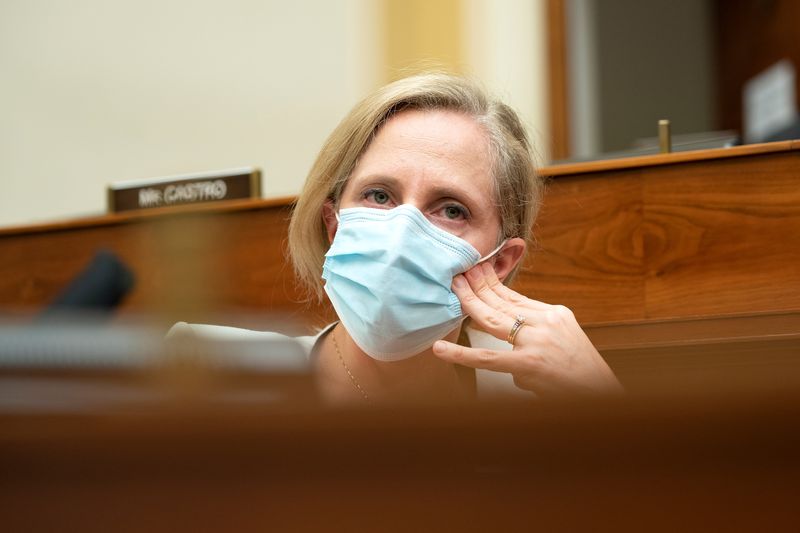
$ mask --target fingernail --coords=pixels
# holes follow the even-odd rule
[[[433,345],[433,351],[436,353],[444,353],[446,350],[446,344],[442,341],[436,341]]]
[[[455,287],[462,288],[466,286],[466,280],[465,280],[463,275],[459,274],[460,275],[455,276],[453,280],[453,284]]]

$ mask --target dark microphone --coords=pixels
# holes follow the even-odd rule
[[[130,269],[112,252],[105,250],[99,250],[87,267],[72,280],[39,317],[40,320],[49,320],[54,318],[63,319],[75,314],[84,315],[101,316],[108,313],[118,306],[123,299],[135,285],[135,278]]]

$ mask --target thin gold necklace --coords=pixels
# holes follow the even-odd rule
[[[350,370],[343,357],[339,348],[336,335],[336,328],[331,332],[333,342],[337,355],[348,375],[352,383],[361,394],[365,401],[370,402],[369,397],[365,390],[360,385],[355,377]]]

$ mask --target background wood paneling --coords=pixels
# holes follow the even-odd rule
[[[800,309],[800,159],[800,153],[789,152],[778,156],[757,156],[750,158],[719,161],[712,166],[697,163],[653,169],[645,181],[646,228],[645,235],[647,318],[681,316],[692,313],[700,315]]]
[[[549,184],[541,214],[535,228],[537,247],[528,258],[525,269],[514,286],[524,294],[547,303],[568,305],[583,322],[635,319],[643,317],[645,308],[641,248],[639,244],[642,221],[642,181],[638,171],[626,171],[612,176],[593,177],[579,176],[573,178],[559,177]]]
[[[113,215],[69,223],[4,231],[0,236],[0,300],[4,312],[14,315],[32,315],[46,306],[67,283],[86,266],[97,249],[110,249],[134,271],[137,286],[121,306],[124,313],[149,315],[167,324],[180,320],[200,322],[231,320],[230,316],[240,314],[242,320],[257,320],[264,329],[268,323],[297,329],[301,323],[324,323],[325,307],[304,304],[304,296],[294,283],[293,271],[286,257],[285,243],[290,207],[290,199],[230,202],[224,207],[209,206],[161,209],[152,215]]]
[[[561,303],[572,308],[583,324],[723,314],[769,312],[800,309],[800,169],[800,153],[796,149],[763,153],[760,146],[747,155],[706,159],[684,154],[640,158],[640,167],[620,159],[623,165],[590,163],[544,169],[553,176],[536,230],[541,246],[528,261],[532,272],[520,278],[518,285],[524,293],[551,303]],[[733,151],[709,151],[704,154],[747,154],[748,146]],[[793,143],[776,143],[775,147],[789,146]]]

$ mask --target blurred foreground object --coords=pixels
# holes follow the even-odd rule
[[[162,329],[136,323],[101,325],[92,318],[82,322],[74,316],[65,321],[52,320],[35,324],[0,324],[0,414],[19,415],[34,413],[51,415],[67,413],[89,415],[104,413],[155,411],[177,405],[203,406],[229,403],[233,405],[304,405],[316,401],[315,389],[305,356],[292,343],[276,338],[254,344],[246,339],[219,343],[201,343],[176,337],[164,343]]]
[[[0,512],[8,531],[107,531],[111,524],[114,531],[530,531],[792,531],[796,528],[800,495],[800,395],[683,396],[677,391],[663,398],[632,396],[623,401],[568,402],[547,404],[520,403],[414,407],[377,410],[290,409],[197,404],[139,413],[102,412],[57,416],[0,414]]]
[[[744,140],[749,143],[763,142],[769,139],[790,127],[800,118],[797,107],[796,82],[796,70],[791,60],[784,59],[771,66],[748,81],[743,87]]]
[[[88,266],[70,282],[68,286],[61,292],[42,314],[38,317],[39,321],[52,320],[63,320],[72,315],[99,317],[115,309],[135,285],[135,277],[129,268],[112,252],[105,250],[98,251]]]
[[[505,531],[534,529],[545,531],[791,531],[798,521],[800,490],[800,374],[794,353],[762,363],[781,383],[754,374],[748,365],[729,365],[726,372],[702,384],[648,371],[649,386],[618,398],[567,399],[556,402],[515,401],[502,403],[420,404],[382,408],[331,409],[316,402],[312,377],[286,345],[228,341],[222,330],[200,343],[195,335],[184,339],[179,326],[163,350],[160,332],[147,328],[29,327],[0,329],[0,513],[9,531],[229,531]]]

